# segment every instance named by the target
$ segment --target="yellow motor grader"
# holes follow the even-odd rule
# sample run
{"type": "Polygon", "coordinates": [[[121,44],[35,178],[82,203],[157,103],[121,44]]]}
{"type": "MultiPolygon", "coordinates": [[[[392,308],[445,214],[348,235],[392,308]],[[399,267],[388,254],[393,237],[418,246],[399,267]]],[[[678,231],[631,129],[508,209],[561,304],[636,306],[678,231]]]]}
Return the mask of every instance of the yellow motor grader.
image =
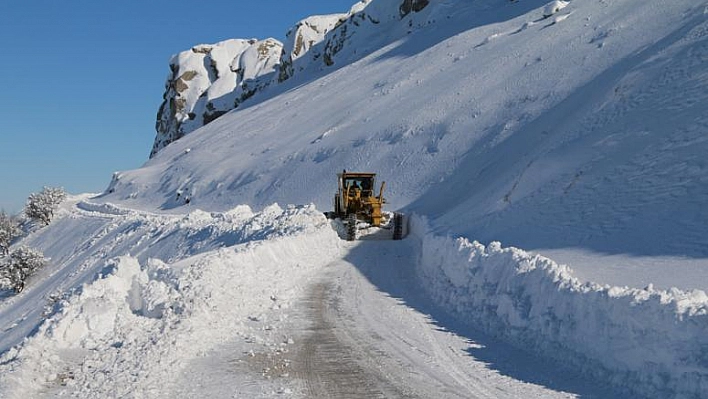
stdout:
{"type": "MultiPolygon", "coordinates": [[[[383,195],[385,182],[381,183],[378,196],[375,193],[376,173],[349,172],[345,171],[338,173],[338,190],[334,197],[334,210],[330,215],[346,222],[347,232],[346,236],[347,240],[355,240],[357,236],[357,227],[361,221],[373,227],[382,227],[385,221],[382,209],[383,205],[386,201],[383,195]]],[[[403,231],[403,214],[396,213],[393,218],[394,222],[393,240],[401,240],[403,231]]]]}

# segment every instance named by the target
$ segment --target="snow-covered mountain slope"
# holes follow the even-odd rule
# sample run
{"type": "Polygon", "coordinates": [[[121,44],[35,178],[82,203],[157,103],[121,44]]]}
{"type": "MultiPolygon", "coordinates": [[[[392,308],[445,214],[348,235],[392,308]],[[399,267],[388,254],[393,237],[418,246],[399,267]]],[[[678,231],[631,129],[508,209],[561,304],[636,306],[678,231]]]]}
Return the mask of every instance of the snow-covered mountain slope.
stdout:
{"type": "MultiPolygon", "coordinates": [[[[141,169],[117,174],[104,200],[147,209],[167,210],[190,204],[204,209],[223,210],[243,202],[259,207],[271,202],[302,203],[314,201],[319,208],[328,209],[335,188],[334,173],[342,169],[376,171],[388,184],[387,197],[392,208],[406,208],[432,217],[441,231],[448,230],[486,241],[496,239],[529,249],[580,247],[595,251],[644,255],[705,255],[708,189],[704,159],[706,119],[706,3],[693,1],[607,2],[572,1],[549,17],[543,16],[551,11],[544,1],[431,2],[422,12],[385,20],[367,19],[347,39],[335,68],[305,70],[237,109],[162,150],[141,169]]],[[[370,2],[361,12],[375,17],[399,12],[397,2],[383,0],[370,2]]],[[[339,29],[325,36],[334,39],[339,29]]]]}

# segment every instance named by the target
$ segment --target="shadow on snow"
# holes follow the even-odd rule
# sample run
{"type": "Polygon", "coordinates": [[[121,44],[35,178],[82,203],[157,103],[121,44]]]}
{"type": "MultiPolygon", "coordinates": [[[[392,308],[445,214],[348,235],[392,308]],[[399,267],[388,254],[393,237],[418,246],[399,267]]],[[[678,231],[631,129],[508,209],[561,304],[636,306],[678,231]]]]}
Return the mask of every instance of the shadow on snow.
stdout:
{"type": "Polygon", "coordinates": [[[621,399],[627,397],[627,393],[616,392],[605,383],[593,379],[559,363],[512,346],[493,337],[460,320],[444,309],[434,304],[418,281],[415,275],[416,250],[413,239],[405,239],[401,241],[384,241],[378,240],[362,241],[347,254],[344,259],[353,265],[380,291],[393,298],[401,300],[403,306],[407,306],[430,317],[430,322],[436,329],[453,333],[466,339],[470,345],[466,352],[475,359],[487,363],[489,368],[517,380],[546,387],[553,390],[571,393],[583,398],[621,399]]]}

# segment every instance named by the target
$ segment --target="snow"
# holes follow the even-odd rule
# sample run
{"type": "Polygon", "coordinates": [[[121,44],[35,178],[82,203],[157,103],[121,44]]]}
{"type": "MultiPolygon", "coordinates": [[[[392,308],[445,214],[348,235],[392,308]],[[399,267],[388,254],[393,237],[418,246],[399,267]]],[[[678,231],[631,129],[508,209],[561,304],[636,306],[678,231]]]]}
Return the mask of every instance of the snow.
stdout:
{"type": "MultiPolygon", "coordinates": [[[[337,339],[370,357],[359,340],[371,329],[377,330],[380,362],[395,370],[396,356],[403,356],[410,367],[428,376],[423,381],[402,383],[422,395],[438,383],[448,387],[451,397],[499,397],[497,388],[478,388],[478,378],[517,394],[539,388],[538,397],[569,397],[544,387],[531,387],[512,378],[497,378],[482,359],[449,356],[439,347],[417,350],[426,342],[448,343],[462,350],[480,335],[460,326],[464,325],[581,371],[586,377],[601,380],[653,398],[669,394],[688,397],[704,390],[707,379],[702,356],[708,319],[708,297],[704,291],[653,288],[636,289],[579,281],[570,269],[541,256],[493,243],[488,245],[432,234],[424,219],[413,216],[407,240],[342,242],[328,220],[312,206],[268,206],[258,213],[243,205],[219,214],[195,210],[183,215],[159,215],[92,203],[87,199],[73,198],[55,222],[25,239],[55,259],[50,269],[30,283],[24,292],[2,304],[0,318],[11,322],[2,335],[4,353],[0,359],[0,380],[4,397],[46,396],[117,397],[127,394],[157,397],[187,397],[206,392],[224,395],[221,385],[195,385],[194,375],[234,380],[228,389],[252,397],[270,397],[288,392],[301,398],[312,386],[302,384],[301,342],[308,335],[306,298],[318,284],[340,284],[340,288],[326,291],[340,296],[338,323],[353,323],[349,318],[378,315],[392,295],[403,299],[389,316],[366,317],[345,329],[351,334],[337,339]],[[457,338],[443,335],[430,342],[423,311],[430,312],[431,305],[452,314],[455,321],[437,322],[468,335],[457,338]],[[256,378],[248,358],[283,364],[276,378],[256,378]],[[236,372],[212,372],[212,368],[230,358],[239,359],[236,372]],[[393,331],[409,331],[402,336],[387,336],[393,331]],[[69,243],[83,243],[81,248],[67,248],[69,243]],[[435,354],[432,362],[424,353],[435,354]]],[[[552,366],[531,373],[567,373],[552,366]]],[[[585,384],[572,383],[571,391],[588,393],[585,384]]],[[[503,345],[492,343],[493,351],[503,351],[503,345]]],[[[515,355],[512,364],[524,356],[515,355]]]]}
{"type": "MultiPolygon", "coordinates": [[[[306,18],[289,39],[307,38],[288,79],[268,86],[234,110],[162,148],[142,168],[116,173],[104,194],[69,198],[51,223],[15,244],[39,248],[51,260],[18,295],[0,295],[0,397],[220,397],[331,396],[348,387],[364,396],[433,396],[439,389],[452,397],[702,397],[707,391],[708,256],[706,154],[706,63],[708,32],[705,3],[685,0],[638,2],[457,1],[431,2],[423,10],[403,15],[400,0],[359,1],[348,14],[306,18]],[[343,169],[377,172],[386,183],[387,208],[411,215],[410,236],[402,242],[371,240],[348,243],[337,238],[337,225],[324,218],[336,189],[334,173],[343,169]]],[[[229,100],[237,91],[236,69],[255,79],[277,67],[273,58],[257,59],[257,42],[235,40],[195,47],[173,59],[177,76],[199,69],[183,93],[193,111],[199,102],[229,100]],[[204,63],[208,53],[223,81],[214,78],[204,63]]]]}
{"type": "Polygon", "coordinates": [[[702,6],[690,1],[629,3],[571,2],[558,15],[572,12],[572,16],[551,26],[541,19],[545,2],[443,2],[399,20],[393,2],[375,0],[363,10],[382,22],[352,25],[332,68],[313,67],[250,100],[249,105],[227,114],[163,149],[141,169],[123,172],[101,200],[157,212],[174,212],[187,205],[220,212],[242,203],[258,208],[273,203],[313,203],[324,211],[331,206],[333,170],[375,170],[386,183],[390,208],[411,210],[429,216],[440,233],[450,232],[486,242],[495,240],[529,250],[577,247],[598,253],[705,258],[707,246],[704,177],[706,80],[702,78],[706,24],[702,6]],[[180,191],[191,193],[189,205],[175,199],[180,191]]]}
{"type": "Polygon", "coordinates": [[[311,206],[282,208],[274,204],[257,213],[242,205],[225,213],[209,213],[196,210],[182,216],[158,215],[123,209],[101,213],[85,199],[74,198],[57,220],[28,239],[55,259],[50,275],[32,281],[24,292],[0,308],[1,319],[15,321],[4,333],[2,343],[5,350],[0,360],[0,391],[4,397],[117,397],[126,396],[174,397],[213,396],[273,397],[285,393],[306,398],[313,388],[304,382],[307,368],[318,367],[307,361],[311,319],[309,297],[319,285],[339,284],[326,291],[348,305],[340,307],[336,323],[347,323],[347,329],[335,329],[336,340],[370,361],[382,362],[395,374],[392,387],[382,385],[375,389],[403,390],[429,396],[442,389],[454,397],[499,397],[500,386],[513,398],[533,391],[540,397],[573,397],[568,393],[498,375],[485,361],[461,355],[470,344],[468,339],[431,326],[429,316],[403,304],[371,284],[365,275],[376,283],[406,282],[397,288],[410,301],[426,302],[413,277],[415,242],[373,241],[350,243],[340,240],[327,220],[311,206]],[[243,236],[235,244],[220,246],[226,232],[243,236]],[[83,242],[85,246],[63,257],[67,242],[83,242]],[[386,345],[372,352],[371,348],[382,343],[380,336],[387,336],[386,345]],[[480,378],[494,383],[486,387],[477,387],[480,378]],[[407,368],[398,368],[398,356],[406,360],[407,368]],[[368,331],[375,327],[379,338],[372,338],[368,331]],[[34,316],[29,309],[37,309],[43,314],[34,316]],[[401,337],[394,332],[411,330],[401,337]],[[373,309],[388,309],[383,314],[373,309]],[[420,374],[407,372],[415,368],[420,374]]]}
{"type": "Polygon", "coordinates": [[[708,291],[708,259],[672,256],[636,256],[624,254],[611,254],[591,252],[580,248],[568,248],[566,249],[540,249],[535,252],[561,263],[568,265],[572,265],[573,275],[583,282],[594,282],[602,284],[643,288],[651,284],[658,288],[666,290],[675,287],[685,290],[699,290],[708,291]]]}
{"type": "Polygon", "coordinates": [[[543,12],[543,17],[547,18],[559,12],[564,8],[568,6],[569,2],[559,0],[555,0],[546,5],[543,12]]]}
{"type": "Polygon", "coordinates": [[[708,328],[708,295],[702,290],[683,291],[673,288],[666,290],[657,289],[649,284],[644,290],[578,281],[569,267],[557,264],[550,259],[514,248],[504,248],[497,241],[485,246],[477,242],[431,235],[424,219],[415,218],[412,223],[413,237],[420,242],[419,279],[437,303],[490,334],[584,370],[589,374],[649,397],[698,397],[708,389],[708,373],[705,368],[705,347],[708,343],[705,332],[708,328]]]}
{"type": "Polygon", "coordinates": [[[3,335],[2,382],[4,397],[34,397],[48,390],[53,396],[69,393],[83,397],[118,397],[126,394],[169,397],[168,388],[181,389],[179,382],[171,379],[195,359],[238,336],[248,336],[258,350],[276,351],[279,347],[271,338],[279,323],[280,309],[287,309],[293,297],[302,290],[312,272],[337,253],[340,241],[322,214],[310,207],[289,207],[285,209],[273,205],[255,214],[244,206],[218,216],[195,210],[181,218],[160,217],[132,212],[87,215],[78,208],[33,238],[33,242],[77,242],[77,236],[58,236],[56,232],[85,225],[83,218],[101,219],[101,227],[85,234],[88,247],[72,254],[76,258],[62,259],[61,253],[52,251],[56,244],[45,249],[60,267],[50,279],[77,287],[58,298],[51,295],[56,285],[41,284],[24,291],[22,301],[3,305],[3,320],[24,313],[3,335]],[[43,304],[41,318],[28,316],[25,303],[43,304]],[[261,327],[264,322],[270,323],[265,333],[261,327]],[[223,248],[227,235],[232,242],[223,248]],[[9,334],[15,330],[24,330],[22,334],[9,334]],[[179,248],[189,242],[192,248],[179,248]],[[180,253],[179,260],[169,261],[180,253]]]}

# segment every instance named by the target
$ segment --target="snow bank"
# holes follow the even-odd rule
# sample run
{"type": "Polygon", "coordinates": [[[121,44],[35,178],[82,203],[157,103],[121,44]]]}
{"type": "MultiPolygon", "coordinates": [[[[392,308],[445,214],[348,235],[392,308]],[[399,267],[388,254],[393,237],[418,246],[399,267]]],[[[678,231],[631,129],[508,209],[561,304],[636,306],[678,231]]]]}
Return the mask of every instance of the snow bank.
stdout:
{"type": "Polygon", "coordinates": [[[538,255],[532,255],[517,248],[503,248],[499,242],[493,242],[486,246],[466,239],[435,236],[428,232],[427,221],[414,217],[411,224],[412,235],[421,242],[420,262],[417,267],[419,278],[435,301],[460,317],[489,333],[546,356],[550,356],[635,392],[652,397],[700,398],[708,389],[708,297],[704,291],[657,290],[650,286],[644,289],[633,289],[588,283],[582,284],[573,276],[570,268],[538,255]]]}
{"type": "MultiPolygon", "coordinates": [[[[107,226],[120,233],[140,216],[146,226],[138,228],[157,230],[158,234],[147,235],[130,245],[107,245],[106,241],[130,241],[126,236],[101,229],[102,238],[95,243],[105,250],[105,258],[94,258],[88,246],[74,255],[84,259],[76,269],[69,261],[57,273],[87,275],[75,280],[84,282],[60,298],[46,311],[36,332],[0,357],[0,398],[73,395],[83,397],[189,397],[173,391],[181,386],[176,381],[194,359],[202,357],[224,343],[234,342],[235,357],[249,349],[264,352],[281,350],[284,340],[281,312],[297,299],[310,277],[340,252],[339,239],[329,226],[329,221],[312,206],[285,207],[273,205],[256,214],[243,205],[221,215],[194,211],[180,218],[167,215],[132,215],[132,219],[109,212],[116,220],[107,226]],[[184,254],[172,263],[151,257],[163,255],[167,247],[184,254]],[[203,241],[193,257],[189,251],[177,250],[187,239],[203,241]],[[239,235],[234,245],[223,246],[223,232],[229,224],[231,233],[239,235]],[[130,248],[140,248],[140,257],[117,254],[134,252],[130,248]]],[[[67,218],[59,223],[72,223],[77,218],[67,218]]],[[[39,296],[34,287],[28,294],[39,296]]],[[[103,209],[83,206],[95,212],[103,209]]]]}
{"type": "Polygon", "coordinates": [[[80,201],[75,205],[80,209],[89,212],[93,212],[101,214],[118,215],[126,215],[131,211],[121,208],[109,203],[100,204],[94,203],[87,201],[80,201]]]}

